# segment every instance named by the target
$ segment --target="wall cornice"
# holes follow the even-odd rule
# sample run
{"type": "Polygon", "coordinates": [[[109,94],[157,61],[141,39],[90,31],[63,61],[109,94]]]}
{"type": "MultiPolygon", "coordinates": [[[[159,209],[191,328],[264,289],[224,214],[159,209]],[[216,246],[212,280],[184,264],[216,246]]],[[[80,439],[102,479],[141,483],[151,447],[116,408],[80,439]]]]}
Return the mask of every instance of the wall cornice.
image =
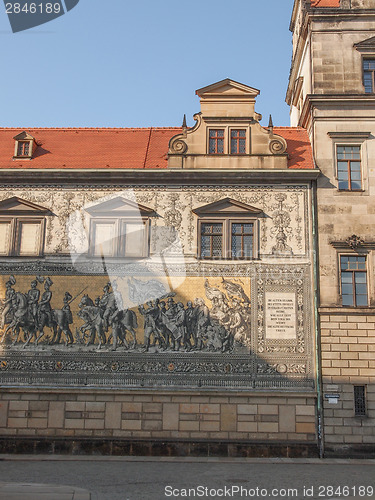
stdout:
{"type": "Polygon", "coordinates": [[[246,184],[250,183],[260,184],[272,182],[278,183],[307,181],[316,180],[320,173],[319,169],[275,169],[271,170],[259,169],[250,170],[246,169],[237,170],[231,169],[214,170],[210,169],[196,169],[188,171],[169,169],[164,170],[158,169],[138,170],[128,169],[124,170],[116,169],[99,170],[95,169],[84,169],[80,170],[72,169],[32,169],[1,169],[2,185],[13,184],[47,185],[56,184],[63,186],[106,184],[105,185],[131,184],[145,185],[145,184],[177,186],[182,185],[200,185],[210,183],[221,185],[235,184],[246,184]]]}

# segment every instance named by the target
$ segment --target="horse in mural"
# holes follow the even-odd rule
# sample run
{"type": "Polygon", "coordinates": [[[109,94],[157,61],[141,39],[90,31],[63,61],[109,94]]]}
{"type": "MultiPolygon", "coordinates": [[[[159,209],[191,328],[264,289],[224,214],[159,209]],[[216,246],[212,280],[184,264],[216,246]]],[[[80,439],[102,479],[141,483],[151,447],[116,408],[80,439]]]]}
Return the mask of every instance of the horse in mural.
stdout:
{"type": "Polygon", "coordinates": [[[11,345],[14,346],[18,342],[21,329],[23,330],[25,339],[29,339],[34,335],[36,335],[37,328],[28,307],[28,303],[27,296],[20,292],[16,292],[13,300],[12,301],[13,316],[10,322],[4,332],[1,342],[2,344],[4,342],[8,332],[11,332],[11,336],[15,336],[11,345]]]}
{"type": "Polygon", "coordinates": [[[131,348],[135,348],[137,343],[135,330],[138,326],[136,315],[134,312],[128,309],[113,311],[109,317],[109,322],[112,328],[112,332],[107,341],[105,333],[105,322],[103,317],[105,311],[100,307],[95,305],[91,298],[86,293],[82,298],[79,305],[80,310],[78,314],[85,322],[79,329],[83,334],[87,331],[90,331],[90,336],[85,345],[95,344],[96,334],[99,340],[98,350],[104,344],[109,343],[113,338],[113,349],[117,349],[117,342],[120,341],[126,348],[130,347],[126,339],[126,333],[129,332],[132,337],[132,343],[131,348]]]}

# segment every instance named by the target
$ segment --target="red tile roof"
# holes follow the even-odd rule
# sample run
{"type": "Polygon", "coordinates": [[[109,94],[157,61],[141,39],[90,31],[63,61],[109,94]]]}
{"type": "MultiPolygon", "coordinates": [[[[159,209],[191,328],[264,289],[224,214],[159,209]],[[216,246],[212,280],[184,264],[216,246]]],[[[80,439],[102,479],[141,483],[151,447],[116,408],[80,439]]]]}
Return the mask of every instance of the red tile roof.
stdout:
{"type": "Polygon", "coordinates": [[[340,0],[311,0],[311,6],[314,7],[328,7],[339,8],[340,6],[340,0]]]}
{"type": "MultiPolygon", "coordinates": [[[[181,132],[181,128],[174,128],[100,128],[96,129],[80,128],[33,128],[25,130],[36,139],[38,146],[34,153],[32,160],[13,159],[14,149],[14,137],[24,129],[8,128],[0,128],[0,169],[140,169],[150,169],[167,168],[168,141],[175,135],[181,132]]],[[[306,132],[303,128],[275,127],[274,132],[281,135],[288,141],[289,168],[314,168],[310,143],[306,132]]]]}
{"type": "Polygon", "coordinates": [[[287,152],[289,156],[288,164],[289,168],[304,169],[311,169],[315,168],[313,158],[311,145],[306,129],[299,127],[274,127],[273,132],[283,137],[287,142],[287,152]]]}
{"type": "Polygon", "coordinates": [[[121,169],[166,168],[169,139],[180,132],[182,128],[120,128],[116,129],[106,128],[91,129],[83,128],[31,128],[26,131],[34,137],[38,145],[31,160],[13,159],[14,149],[14,142],[13,137],[23,130],[19,129],[0,129],[0,168],[24,168],[57,169],[67,168],[78,169],[121,169]]]}

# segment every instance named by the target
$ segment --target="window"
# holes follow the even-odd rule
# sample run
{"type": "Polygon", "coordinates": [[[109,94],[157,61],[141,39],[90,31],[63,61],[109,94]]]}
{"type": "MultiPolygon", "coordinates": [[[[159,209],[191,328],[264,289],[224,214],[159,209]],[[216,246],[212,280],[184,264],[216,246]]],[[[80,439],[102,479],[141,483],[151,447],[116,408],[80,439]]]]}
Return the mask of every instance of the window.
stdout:
{"type": "Polygon", "coordinates": [[[209,132],[209,154],[223,154],[224,152],[224,129],[210,129],[209,132]]]}
{"type": "Polygon", "coordinates": [[[17,156],[29,156],[30,148],[30,144],[29,142],[21,141],[19,143],[18,141],[17,156]]]}
{"type": "Polygon", "coordinates": [[[231,129],[231,136],[230,134],[231,139],[230,146],[230,150],[231,154],[245,154],[246,152],[246,130],[231,129]]]}
{"type": "Polygon", "coordinates": [[[14,157],[16,159],[31,159],[34,152],[37,146],[35,138],[25,131],[24,131],[14,137],[15,142],[14,157]]]}
{"type": "Polygon", "coordinates": [[[38,256],[42,254],[43,247],[44,223],[44,219],[13,218],[9,219],[0,218],[0,255],[5,256],[38,256]]]}
{"type": "Polygon", "coordinates": [[[366,257],[353,255],[348,256],[340,255],[341,283],[342,305],[345,306],[367,306],[368,304],[367,282],[366,261],[366,257]]]}
{"type": "Polygon", "coordinates": [[[201,223],[201,254],[202,258],[223,258],[223,223],[201,223]]]}
{"type": "Polygon", "coordinates": [[[365,93],[374,93],[375,89],[375,59],[363,59],[363,81],[365,89],[365,93]]]}
{"type": "Polygon", "coordinates": [[[94,256],[142,258],[148,256],[149,252],[149,235],[150,217],[156,216],[154,210],[121,196],[118,196],[109,200],[93,205],[85,210],[91,215],[90,229],[89,253],[94,256]]]}
{"type": "Polygon", "coordinates": [[[43,254],[45,227],[45,217],[53,214],[46,208],[15,196],[0,202],[0,256],[40,256],[43,254]]]}
{"type": "Polygon", "coordinates": [[[231,254],[232,258],[251,258],[253,255],[253,245],[254,223],[242,223],[232,222],[231,225],[231,254]]]}
{"type": "Polygon", "coordinates": [[[91,253],[95,256],[120,257],[146,257],[148,254],[148,224],[147,219],[142,222],[139,221],[135,222],[124,219],[100,219],[96,220],[92,220],[91,229],[91,253]]]}
{"type": "Polygon", "coordinates": [[[258,222],[257,218],[262,216],[262,210],[239,201],[229,198],[225,198],[194,209],[192,210],[198,217],[198,258],[207,259],[254,259],[258,257],[258,222]]]}
{"type": "Polygon", "coordinates": [[[254,227],[255,221],[236,221],[229,219],[218,222],[214,221],[200,222],[200,258],[216,259],[250,259],[254,257],[254,227]]]}
{"type": "Polygon", "coordinates": [[[339,190],[346,190],[353,191],[362,189],[361,168],[361,150],[360,146],[341,146],[337,145],[336,153],[337,161],[337,166],[338,186],[339,190]]]}
{"type": "Polygon", "coordinates": [[[354,404],[355,416],[366,416],[366,390],[365,386],[361,385],[363,386],[354,386],[354,404]]]}

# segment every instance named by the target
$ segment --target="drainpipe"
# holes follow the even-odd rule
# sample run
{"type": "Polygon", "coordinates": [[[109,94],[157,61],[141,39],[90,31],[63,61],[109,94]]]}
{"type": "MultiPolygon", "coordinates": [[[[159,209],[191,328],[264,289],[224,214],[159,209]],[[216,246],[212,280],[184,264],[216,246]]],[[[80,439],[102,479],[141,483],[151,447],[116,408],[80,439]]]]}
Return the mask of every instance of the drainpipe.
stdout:
{"type": "Polygon", "coordinates": [[[319,266],[318,243],[318,239],[317,206],[317,180],[312,181],[312,221],[313,243],[313,277],[314,295],[315,343],[316,347],[315,352],[316,379],[317,391],[317,430],[319,454],[320,458],[324,458],[324,428],[322,378],[321,369],[321,347],[320,324],[320,319],[318,311],[318,307],[320,302],[319,289],[319,266]]]}

